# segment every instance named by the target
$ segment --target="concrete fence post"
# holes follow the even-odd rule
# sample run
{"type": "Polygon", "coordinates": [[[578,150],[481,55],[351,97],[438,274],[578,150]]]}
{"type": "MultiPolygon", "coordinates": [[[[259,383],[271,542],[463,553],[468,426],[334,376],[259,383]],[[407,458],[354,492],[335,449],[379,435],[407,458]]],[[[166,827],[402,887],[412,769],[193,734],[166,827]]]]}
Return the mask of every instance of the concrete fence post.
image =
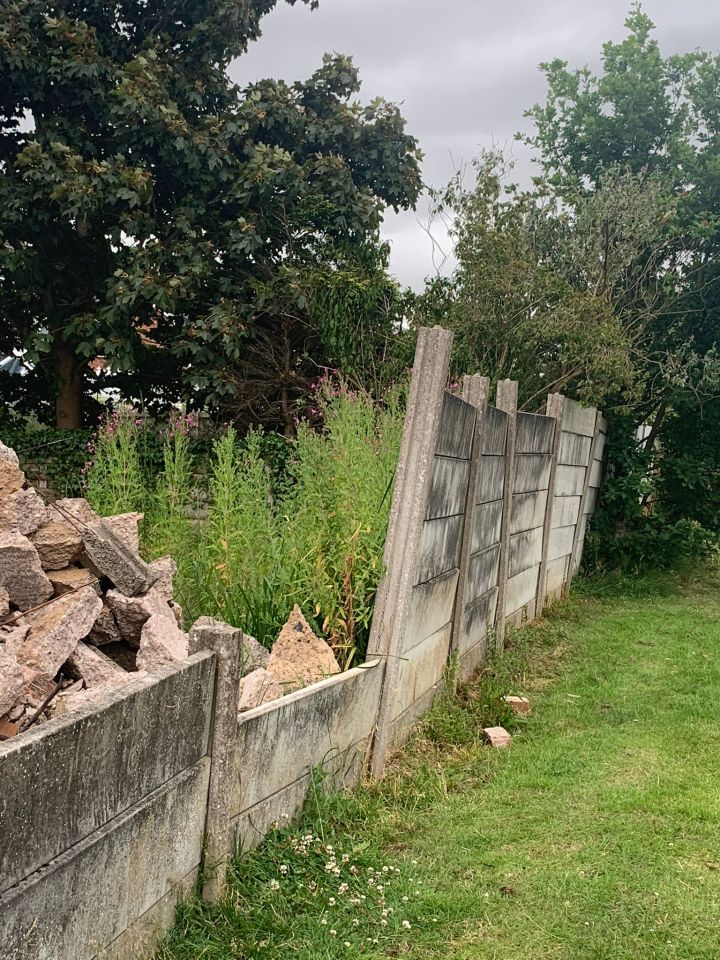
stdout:
{"type": "Polygon", "coordinates": [[[452,629],[451,652],[456,651],[460,642],[464,625],[464,616],[466,603],[467,585],[476,507],[478,474],[482,455],[483,441],[490,382],[488,377],[474,375],[463,377],[462,399],[476,408],[476,415],[471,456],[467,495],[462,533],[458,583],[452,629]]]}
{"type": "Polygon", "coordinates": [[[238,691],[241,672],[241,642],[243,635],[242,630],[208,617],[200,617],[191,628],[189,636],[189,654],[205,650],[215,653],[216,665],[213,716],[210,742],[211,746],[211,761],[205,832],[205,850],[204,877],[202,893],[204,899],[213,902],[219,900],[225,885],[225,864],[234,852],[234,840],[229,813],[230,798],[234,785],[234,771],[233,756],[237,729],[238,691]]]}
{"type": "Polygon", "coordinates": [[[579,559],[579,552],[581,548],[581,536],[583,519],[588,497],[595,454],[601,432],[600,428],[602,420],[602,414],[596,409],[594,430],[590,447],[579,508],[577,522],[574,531],[572,549],[568,565],[567,578],[563,586],[563,598],[568,597],[575,569],[579,559]]]}
{"type": "Polygon", "coordinates": [[[371,776],[378,778],[382,775],[391,735],[392,709],[400,674],[399,665],[420,548],[422,528],[427,508],[427,501],[448,373],[453,334],[439,327],[422,328],[419,332],[390,514],[384,554],[385,574],[378,590],[368,648],[368,658],[378,657],[385,660],[386,666],[370,763],[371,776]]]}
{"type": "Polygon", "coordinates": [[[551,466],[548,485],[548,492],[544,520],[542,550],[539,574],[535,612],[536,616],[541,615],[547,601],[547,570],[553,519],[553,511],[564,407],[564,398],[560,393],[548,394],[546,411],[546,415],[555,419],[555,429],[552,448],[551,466]]]}
{"type": "Polygon", "coordinates": [[[511,380],[498,381],[496,396],[496,408],[508,414],[503,495],[503,504],[498,579],[498,592],[495,629],[496,652],[502,652],[506,629],[506,605],[509,551],[515,467],[515,454],[517,422],[518,383],[511,380]]]}

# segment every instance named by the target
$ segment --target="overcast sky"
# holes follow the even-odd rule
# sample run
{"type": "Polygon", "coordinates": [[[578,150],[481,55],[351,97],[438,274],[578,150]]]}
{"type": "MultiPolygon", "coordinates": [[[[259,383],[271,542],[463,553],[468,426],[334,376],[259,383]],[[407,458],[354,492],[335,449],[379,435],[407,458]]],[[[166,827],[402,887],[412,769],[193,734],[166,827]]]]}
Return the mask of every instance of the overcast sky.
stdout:
{"type": "MultiPolygon", "coordinates": [[[[598,66],[601,43],[622,38],[629,3],[624,0],[365,0],[320,0],[320,8],[314,12],[299,4],[293,8],[282,2],[263,22],[263,37],[230,69],[238,83],[271,76],[290,80],[305,79],[319,66],[324,52],[350,54],[359,68],[364,102],[378,95],[401,104],[408,131],[417,137],[424,153],[423,176],[426,183],[442,186],[463,162],[473,158],[483,147],[505,146],[515,154],[518,179],[526,179],[532,166],[524,147],[512,141],[515,132],[527,128],[522,111],[545,97],[545,83],[537,64],[560,56],[574,66],[598,66]]],[[[657,25],[657,37],[665,54],[699,48],[720,49],[720,0],[647,0],[643,7],[657,25]]],[[[421,224],[427,224],[427,204],[422,199],[416,213],[387,214],[383,231],[392,244],[391,269],[401,282],[417,287],[439,267],[439,257],[421,224]]],[[[447,243],[436,225],[433,232],[442,247],[447,243]]]]}

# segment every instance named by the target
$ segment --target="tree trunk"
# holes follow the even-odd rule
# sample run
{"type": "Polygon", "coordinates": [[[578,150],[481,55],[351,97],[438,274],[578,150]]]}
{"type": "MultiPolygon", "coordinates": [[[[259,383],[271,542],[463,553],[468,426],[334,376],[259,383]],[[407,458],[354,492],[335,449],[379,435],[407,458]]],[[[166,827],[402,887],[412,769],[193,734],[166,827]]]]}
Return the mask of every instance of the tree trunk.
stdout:
{"type": "Polygon", "coordinates": [[[72,345],[56,334],[53,341],[52,353],[54,369],[56,380],[56,427],[63,429],[79,429],[82,424],[82,369],[72,345]]]}

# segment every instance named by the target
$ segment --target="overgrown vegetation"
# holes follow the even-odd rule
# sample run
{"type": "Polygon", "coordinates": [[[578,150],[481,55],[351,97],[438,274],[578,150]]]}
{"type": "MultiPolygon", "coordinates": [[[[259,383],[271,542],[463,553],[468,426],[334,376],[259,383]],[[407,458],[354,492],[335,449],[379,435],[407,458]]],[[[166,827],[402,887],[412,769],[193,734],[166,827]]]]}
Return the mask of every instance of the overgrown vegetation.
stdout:
{"type": "Polygon", "coordinates": [[[328,638],[341,664],[348,665],[365,651],[377,586],[382,572],[382,555],[403,419],[404,391],[392,390],[381,405],[366,392],[349,389],[344,383],[326,378],[317,385],[313,415],[316,426],[299,422],[295,441],[280,440],[286,449],[280,455],[277,439],[252,430],[242,439],[231,426],[214,441],[206,476],[197,474],[191,438],[198,425],[193,416],[172,418],[165,431],[162,470],[154,483],[142,467],[145,438],[155,428],[129,410],[105,420],[95,436],[86,476],[87,496],[101,514],[144,509],[143,548],[149,558],[169,553],[178,561],[177,595],[189,623],[200,615],[217,616],[241,627],[269,647],[296,602],[319,632],[328,638]],[[206,508],[198,518],[197,503],[206,508]]]}
{"type": "Polygon", "coordinates": [[[715,851],[720,841],[714,800],[720,760],[710,749],[698,765],[698,728],[707,744],[720,735],[720,724],[706,709],[718,696],[720,668],[711,654],[720,624],[717,568],[681,576],[605,577],[580,585],[579,597],[552,610],[546,621],[511,635],[509,651],[453,698],[438,702],[382,783],[362,787],[350,795],[314,792],[298,827],[282,826],[255,851],[233,863],[227,896],[216,906],[189,901],[182,905],[175,928],[157,953],[157,960],[316,958],[394,956],[496,960],[510,956],[532,960],[712,960],[720,951],[716,918],[720,879],[715,851]],[[514,742],[509,752],[492,751],[482,743],[482,725],[509,721],[500,698],[506,692],[527,694],[532,700],[532,716],[513,721],[514,742]]]}

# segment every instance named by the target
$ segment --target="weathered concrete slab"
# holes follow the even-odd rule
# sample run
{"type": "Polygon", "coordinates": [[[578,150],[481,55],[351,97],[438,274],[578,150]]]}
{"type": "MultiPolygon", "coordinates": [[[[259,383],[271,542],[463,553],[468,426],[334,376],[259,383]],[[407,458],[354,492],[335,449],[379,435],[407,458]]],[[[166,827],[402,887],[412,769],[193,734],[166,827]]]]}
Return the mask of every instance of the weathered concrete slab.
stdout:
{"type": "Polygon", "coordinates": [[[100,520],[83,526],[83,540],[86,554],[92,567],[111,580],[115,587],[124,595],[130,597],[145,593],[155,580],[156,576],[147,565],[127,544],[106,521],[100,520]]]}
{"type": "Polygon", "coordinates": [[[481,458],[478,469],[477,486],[477,496],[476,503],[481,503],[502,500],[504,488],[505,460],[503,456],[485,456],[481,458]]]}
{"type": "Polygon", "coordinates": [[[371,734],[375,725],[383,677],[383,663],[374,661],[334,676],[240,715],[235,745],[235,786],[226,800],[228,816],[234,818],[297,781],[371,734]]]}
{"type": "Polygon", "coordinates": [[[454,458],[469,459],[471,452],[475,422],[475,408],[458,397],[446,393],[443,400],[436,454],[454,458]]]}
{"type": "MultiPolygon", "coordinates": [[[[258,846],[275,824],[285,825],[293,822],[302,811],[314,780],[314,772],[306,772],[301,777],[238,814],[232,822],[231,827],[237,848],[245,853],[258,846]]],[[[370,748],[370,737],[366,737],[340,753],[335,753],[321,764],[324,776],[321,790],[339,790],[357,785],[362,777],[366,758],[370,748]]]]}
{"type": "Polygon", "coordinates": [[[476,505],[474,514],[472,536],[470,549],[472,554],[500,542],[503,500],[497,500],[476,505]]]}
{"type": "Polygon", "coordinates": [[[515,459],[515,479],[513,489],[514,494],[543,490],[547,490],[551,466],[551,456],[547,454],[518,454],[515,459]]]}
{"type": "Polygon", "coordinates": [[[559,465],[557,470],[556,485],[556,496],[578,496],[582,495],[586,471],[584,467],[576,466],[559,465]]]}
{"type": "Polygon", "coordinates": [[[447,623],[452,617],[459,572],[452,570],[436,579],[414,586],[410,600],[406,631],[400,651],[404,654],[447,623]]]}
{"type": "Polygon", "coordinates": [[[518,412],[517,417],[516,454],[537,453],[550,453],[552,449],[556,420],[552,417],[523,412],[518,412]]]}
{"type": "Polygon", "coordinates": [[[574,525],[577,520],[580,506],[581,496],[556,496],[554,499],[552,520],[553,528],[557,528],[561,527],[574,525]]]}
{"type": "Polygon", "coordinates": [[[549,553],[548,556],[550,561],[571,555],[572,550],[575,528],[574,524],[569,526],[554,528],[550,533],[549,553]]]}
{"type": "Polygon", "coordinates": [[[464,515],[457,515],[424,521],[416,581],[420,583],[433,579],[448,571],[458,567],[459,563],[464,515]]]}
{"type": "Polygon", "coordinates": [[[0,936],[4,960],[92,960],[198,867],[201,857],[209,767],[207,759],[181,773],[0,897],[0,936]]]}
{"type": "Polygon", "coordinates": [[[596,411],[594,407],[587,408],[582,406],[576,402],[566,398],[563,413],[563,422],[562,427],[564,431],[592,437],[595,431],[596,411]]]}
{"type": "Polygon", "coordinates": [[[558,595],[565,581],[566,577],[569,556],[565,556],[549,562],[548,566],[546,587],[548,595],[553,594],[558,595]]]}
{"type": "Polygon", "coordinates": [[[543,528],[539,527],[532,530],[523,531],[510,537],[508,564],[508,575],[510,579],[523,571],[540,563],[542,552],[543,528]]]}
{"type": "Polygon", "coordinates": [[[583,466],[587,465],[589,455],[592,442],[592,438],[584,435],[571,433],[563,430],[561,434],[558,459],[559,464],[575,466],[583,466]]]}
{"type": "Polygon", "coordinates": [[[0,822],[2,829],[0,848],[0,889],[5,890],[84,838],[181,771],[195,763],[207,753],[213,685],[213,658],[203,653],[182,664],[174,664],[98,697],[76,712],[54,720],[0,744],[0,782],[13,784],[13,789],[0,791],[0,822]]]}
{"type": "Polygon", "coordinates": [[[599,498],[600,493],[600,489],[596,487],[589,487],[584,510],[585,514],[591,514],[595,512],[599,498]]]}
{"type": "Polygon", "coordinates": [[[599,488],[602,482],[603,468],[603,462],[594,458],[590,473],[589,486],[593,488],[599,488]]]}
{"type": "Polygon", "coordinates": [[[436,456],[434,459],[425,519],[429,520],[464,513],[469,475],[470,465],[468,461],[436,456]]]}
{"type": "Polygon", "coordinates": [[[392,715],[393,719],[403,713],[443,678],[450,648],[451,630],[452,625],[449,623],[404,655],[399,665],[399,680],[392,697],[392,715]]]}
{"type": "Polygon", "coordinates": [[[517,494],[513,497],[512,506],[512,514],[510,524],[510,531],[511,535],[543,525],[548,495],[547,489],[535,492],[517,494]]]}
{"type": "Polygon", "coordinates": [[[493,588],[487,593],[466,606],[464,614],[463,629],[458,646],[458,654],[462,657],[464,653],[485,639],[489,630],[494,623],[497,598],[497,588],[493,588]]]}
{"type": "Polygon", "coordinates": [[[506,609],[508,618],[529,603],[533,602],[536,596],[539,567],[539,563],[508,579],[507,588],[507,600],[506,609]]]}
{"type": "Polygon", "coordinates": [[[486,412],[486,419],[484,431],[483,445],[482,449],[484,454],[499,455],[504,455],[507,435],[508,414],[489,405],[486,412]]]}
{"type": "Polygon", "coordinates": [[[496,544],[470,557],[466,598],[469,603],[482,596],[498,584],[498,568],[500,552],[500,545],[496,544]]]}

